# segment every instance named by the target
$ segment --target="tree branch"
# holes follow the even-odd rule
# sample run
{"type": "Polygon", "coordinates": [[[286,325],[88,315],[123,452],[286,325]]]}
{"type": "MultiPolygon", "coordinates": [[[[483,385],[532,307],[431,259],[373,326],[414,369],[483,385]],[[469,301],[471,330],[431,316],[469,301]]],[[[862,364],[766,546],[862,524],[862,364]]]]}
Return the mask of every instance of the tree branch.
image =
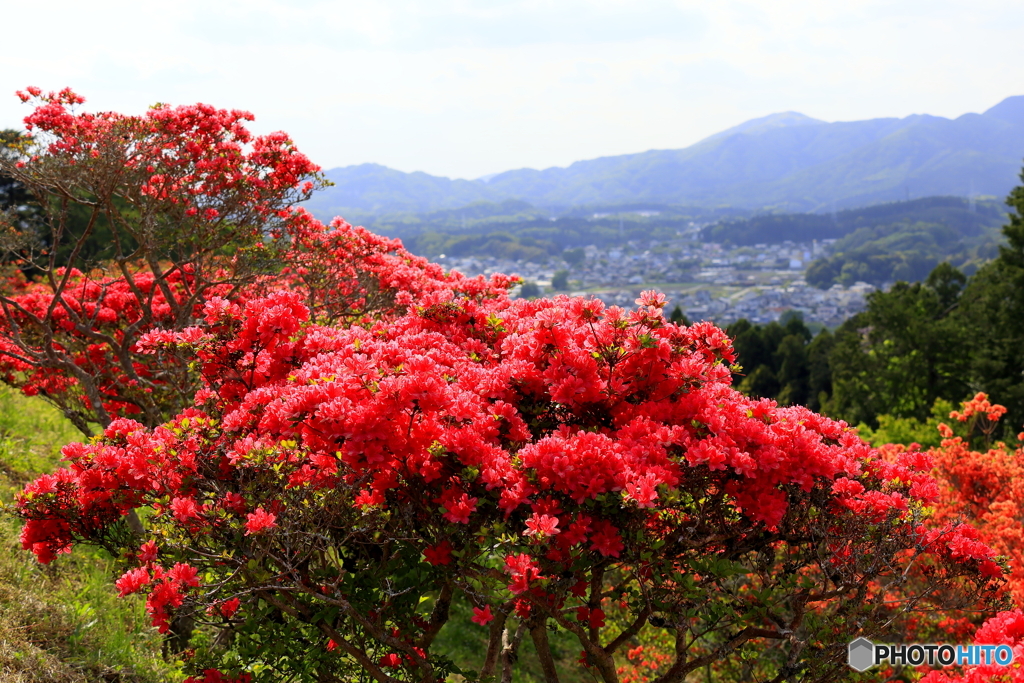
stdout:
{"type": "Polygon", "coordinates": [[[560,683],[552,656],[547,633],[547,617],[542,617],[535,619],[530,631],[532,640],[534,644],[541,666],[544,677],[545,683],[560,683]]]}

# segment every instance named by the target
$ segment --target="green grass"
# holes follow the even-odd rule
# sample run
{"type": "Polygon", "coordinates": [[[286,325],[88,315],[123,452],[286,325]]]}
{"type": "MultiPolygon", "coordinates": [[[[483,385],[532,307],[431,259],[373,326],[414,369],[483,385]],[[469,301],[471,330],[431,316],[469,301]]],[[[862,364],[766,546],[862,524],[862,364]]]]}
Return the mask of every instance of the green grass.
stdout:
{"type": "MultiPolygon", "coordinates": [[[[61,683],[103,681],[126,683],[143,683],[181,680],[177,664],[164,662],[160,654],[161,638],[149,624],[141,597],[118,598],[112,583],[116,573],[114,560],[101,550],[82,547],[43,566],[19,545],[20,522],[6,511],[0,512],[0,681],[14,683],[61,683]]],[[[0,388],[0,502],[8,506],[22,486],[36,476],[58,467],[61,446],[83,438],[54,408],[39,399],[25,397],[6,388],[0,388]]]]}

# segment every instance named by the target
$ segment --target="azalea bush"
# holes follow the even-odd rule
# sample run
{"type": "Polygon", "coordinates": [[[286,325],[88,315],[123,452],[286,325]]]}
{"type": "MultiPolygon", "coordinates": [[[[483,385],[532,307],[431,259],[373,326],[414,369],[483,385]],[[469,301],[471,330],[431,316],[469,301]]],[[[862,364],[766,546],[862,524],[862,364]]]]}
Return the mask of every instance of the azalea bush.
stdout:
{"type": "Polygon", "coordinates": [[[1002,612],[985,622],[975,635],[973,642],[980,645],[1008,645],[1013,651],[1013,663],[1009,666],[992,663],[963,667],[963,670],[937,670],[926,673],[920,683],[1024,683],[1024,671],[1019,663],[1024,657],[1024,613],[1019,609],[1014,610],[1002,612]]]}
{"type": "Polygon", "coordinates": [[[192,357],[169,348],[146,354],[138,353],[138,341],[147,331],[188,329],[201,319],[203,306],[214,296],[240,303],[273,287],[295,289],[321,320],[357,320],[366,315],[385,316],[403,310],[413,296],[440,288],[456,288],[460,293],[489,296],[504,292],[515,280],[501,275],[488,280],[444,273],[441,268],[405,251],[399,242],[380,237],[338,220],[327,227],[303,211],[294,211],[288,224],[289,245],[279,251],[280,271],[241,283],[221,283],[196,292],[195,270],[189,263],[180,271],[156,275],[149,269],[126,268],[127,276],[57,269],[62,282],[56,289],[48,279],[20,283],[0,299],[6,315],[0,319],[0,379],[30,395],[39,395],[56,404],[83,433],[91,433],[93,424],[104,427],[117,416],[129,416],[153,427],[189,405],[199,386],[199,376],[190,365],[192,357]]]}
{"type": "Polygon", "coordinates": [[[254,137],[245,127],[252,114],[201,105],[174,107],[156,104],[143,116],[78,111],[84,99],[69,89],[48,93],[33,87],[17,95],[35,108],[25,119],[27,133],[0,157],[0,169],[33,196],[42,217],[32,223],[0,221],[0,247],[5,263],[18,266],[33,282],[2,294],[4,379],[52,401],[86,434],[90,424],[105,426],[113,416],[131,412],[153,426],[172,415],[195,390],[178,363],[143,364],[132,351],[141,333],[157,327],[181,329],[191,324],[197,309],[212,294],[227,295],[265,270],[269,250],[291,216],[290,206],[320,185],[319,168],[302,155],[283,132],[254,137]]]}
{"type": "Polygon", "coordinates": [[[250,292],[266,292],[276,289],[290,289],[300,293],[311,317],[322,323],[350,324],[370,317],[380,319],[406,312],[410,304],[429,293],[438,292],[471,297],[502,297],[519,281],[518,277],[496,274],[490,277],[465,277],[457,271],[446,272],[441,266],[407,252],[400,240],[382,237],[337,218],[325,226],[303,209],[293,211],[287,230],[288,244],[280,259],[282,266],[280,272],[259,282],[250,292]]]}
{"type": "Polygon", "coordinates": [[[580,644],[580,663],[604,681],[618,681],[620,665],[647,633],[667,633],[674,643],[656,681],[681,681],[691,672],[713,664],[740,676],[754,652],[758,673],[832,681],[845,667],[845,644],[858,634],[878,636],[897,626],[901,612],[925,604],[931,609],[984,602],[1001,575],[994,552],[961,524],[932,529],[922,525],[922,508],[939,494],[927,460],[914,451],[886,462],[844,425],[802,409],[747,399],[729,386],[732,349],[724,332],[707,323],[682,328],[663,320],[663,296],[646,292],[633,312],[578,298],[530,301],[432,291],[393,320],[344,326],[316,324],[298,293],[284,291],[241,305],[214,298],[198,328],[143,336],[142,350],[183,349],[199,359],[204,384],[191,407],[155,430],[126,418],[113,421],[99,442],[65,447],[69,467],[30,484],[19,501],[24,545],[45,562],[80,542],[99,543],[123,555],[128,566],[116,585],[123,594],[144,591],[154,624],[166,630],[169,616],[184,611],[232,631],[232,648],[207,647],[192,660],[198,669],[309,678],[360,672],[377,680],[442,680],[460,667],[430,650],[456,599],[470,602],[486,648],[469,679],[509,673],[523,638],[532,638],[547,680],[557,680],[547,631],[568,630],[580,644]],[[128,510],[150,508],[148,539],[136,545],[121,521],[128,510]],[[915,561],[930,566],[927,586],[907,585],[904,569],[915,561]]]}
{"type": "Polygon", "coordinates": [[[0,380],[55,403],[84,434],[106,426],[113,418],[129,415],[153,428],[189,405],[200,384],[187,359],[168,351],[142,356],[136,350],[140,336],[155,329],[182,330],[194,325],[207,301],[216,296],[239,302],[277,288],[297,289],[317,316],[353,320],[368,313],[400,309],[407,298],[440,286],[472,294],[504,290],[513,283],[508,277],[486,281],[450,274],[403,249],[400,244],[339,221],[327,227],[294,205],[324,183],[319,171],[282,132],[254,137],[244,125],[254,118],[248,112],[220,110],[204,104],[176,107],[156,105],[143,116],[78,111],[84,98],[69,90],[47,93],[33,87],[18,95],[35,108],[25,120],[29,133],[11,142],[0,159],[0,169],[34,197],[40,218],[29,223],[14,214],[0,216],[0,266],[15,269],[0,292],[0,380]]]}
{"type": "Polygon", "coordinates": [[[106,547],[123,566],[115,585],[122,595],[143,593],[153,626],[187,641],[193,620],[203,625],[187,664],[197,681],[308,680],[440,681],[457,672],[468,680],[510,680],[525,639],[532,641],[545,681],[559,680],[549,633],[569,634],[579,645],[578,665],[600,680],[681,681],[700,669],[722,680],[833,680],[845,670],[845,644],[855,636],[895,637],[921,612],[996,609],[1004,575],[998,556],[973,527],[955,519],[927,521],[940,493],[930,456],[915,450],[875,451],[846,426],[805,409],[746,398],[730,386],[735,355],[728,336],[709,322],[685,327],[665,320],[663,295],[646,291],[630,311],[586,299],[511,300],[512,277],[464,279],[340,219],[326,226],[293,205],[319,183],[318,171],[281,133],[254,139],[241,125],[250,115],[206,107],[156,107],[142,117],[76,113],[77,94],[30,91],[22,97],[38,106],[27,120],[37,135],[10,167],[34,193],[47,217],[49,236],[9,224],[6,254],[23,272],[1,297],[0,365],[5,381],[56,403],[86,434],[99,425],[100,437],[62,450],[67,466],[28,485],[18,499],[23,545],[46,564],[82,542],[106,547]],[[467,609],[481,644],[478,661],[453,662],[436,647],[455,610],[467,609]],[[100,227],[112,236],[109,246],[89,239],[100,227]]]}
{"type": "MultiPolygon", "coordinates": [[[[916,453],[920,463],[928,463],[937,485],[937,495],[929,507],[929,526],[970,525],[960,533],[995,550],[1007,568],[1006,581],[998,589],[999,596],[982,595],[978,604],[956,612],[923,610],[905,619],[897,642],[943,642],[1011,645],[1017,661],[1024,657],[1024,619],[1019,608],[1024,602],[1024,510],[1020,507],[1024,496],[1024,447],[991,441],[1008,409],[990,401],[986,393],[979,393],[956,409],[939,401],[933,411],[936,445],[922,452],[919,443],[881,444],[878,456],[892,463],[916,453]],[[992,606],[1008,608],[993,616],[992,606]]],[[[664,639],[653,638],[630,651],[628,664],[619,672],[632,681],[651,681],[667,656],[668,646],[664,639]]],[[[923,680],[931,683],[1009,682],[1023,680],[1019,671],[992,664],[933,672],[923,680]]],[[[908,566],[907,582],[912,585],[929,581],[930,566],[926,563],[908,566]]],[[[910,431],[922,432],[927,425],[916,424],[910,431]]],[[[1024,443],[1024,433],[1019,433],[1016,441],[1024,443]]],[[[888,674],[912,674],[890,670],[888,674]]],[[[911,588],[910,592],[920,592],[920,588],[911,588]]]]}
{"type": "MultiPolygon", "coordinates": [[[[983,540],[1009,561],[1010,571],[1006,588],[1016,605],[1024,607],[1024,446],[1012,447],[1003,442],[992,443],[991,438],[1006,410],[1004,406],[992,404],[984,393],[979,393],[972,399],[963,403],[961,409],[950,413],[952,425],[940,424],[941,446],[932,450],[936,468],[934,473],[940,484],[940,495],[935,514],[937,522],[967,521],[978,529],[983,540]]],[[[1024,441],[1024,432],[1017,436],[1018,441],[1024,441]]]]}
{"type": "MultiPolygon", "coordinates": [[[[991,439],[1007,410],[1004,406],[991,403],[987,394],[980,393],[949,414],[950,424],[940,423],[941,445],[930,450],[935,463],[934,473],[941,486],[935,506],[935,522],[966,521],[977,529],[979,538],[1007,559],[1010,570],[1004,590],[1016,608],[1004,611],[978,625],[982,621],[977,614],[958,619],[939,619],[935,632],[945,634],[945,640],[953,642],[972,642],[985,645],[1008,645],[1014,650],[1014,662],[1024,661],[1024,616],[1020,609],[1024,602],[1024,511],[1021,507],[1024,499],[1024,446],[1013,448],[1002,442],[992,443],[991,439]]],[[[1016,683],[1024,680],[1020,665],[1009,667],[987,664],[929,673],[923,683],[1016,683]]],[[[1018,442],[1024,442],[1024,432],[1017,435],[1018,442]]]]}

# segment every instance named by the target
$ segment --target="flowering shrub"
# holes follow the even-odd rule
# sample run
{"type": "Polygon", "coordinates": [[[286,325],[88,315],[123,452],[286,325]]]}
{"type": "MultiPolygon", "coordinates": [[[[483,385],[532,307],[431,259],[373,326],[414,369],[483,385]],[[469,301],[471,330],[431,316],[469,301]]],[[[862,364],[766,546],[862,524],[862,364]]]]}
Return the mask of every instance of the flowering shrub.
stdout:
{"type": "MultiPolygon", "coordinates": [[[[1005,594],[1000,602],[986,601],[988,607],[1009,602],[1016,607],[985,619],[985,605],[958,616],[940,612],[911,619],[901,641],[973,643],[981,645],[1009,645],[1013,649],[1015,663],[1024,658],[1024,617],[1019,608],[1024,602],[1024,515],[1021,505],[1024,494],[1024,447],[1013,449],[1001,442],[991,445],[991,437],[1007,410],[1004,406],[992,404],[985,393],[979,393],[948,414],[953,426],[939,422],[941,445],[918,455],[931,461],[939,492],[932,506],[931,525],[949,527],[960,524],[961,552],[982,546],[993,549],[1008,566],[1007,581],[997,589],[1005,594]],[[973,450],[971,443],[984,445],[984,450],[973,450]]],[[[987,663],[927,672],[928,666],[919,667],[925,673],[921,683],[1009,683],[1024,681],[1019,665],[1009,667],[987,663]]],[[[917,452],[918,445],[889,444],[880,448],[883,458],[893,459],[917,452]]],[[[917,582],[928,581],[927,571],[912,571],[910,575],[917,582]]],[[[1017,440],[1024,441],[1023,432],[1017,440]]]]}
{"type": "MultiPolygon", "coordinates": [[[[306,680],[349,672],[382,681],[440,681],[459,667],[431,649],[456,600],[468,602],[486,648],[469,680],[510,674],[522,637],[531,636],[547,680],[558,680],[547,634],[553,628],[572,633],[581,647],[580,663],[605,682],[618,681],[623,664],[638,661],[667,683],[713,664],[725,677],[750,680],[753,665],[743,649],[756,646],[756,678],[800,674],[806,680],[832,680],[845,669],[845,644],[858,634],[884,636],[900,628],[900,614],[917,606],[984,605],[1002,574],[993,552],[964,526],[926,527],[922,510],[939,495],[927,456],[913,451],[882,458],[843,424],[799,408],[747,399],[730,387],[731,341],[709,322],[684,328],[664,321],[664,296],[645,291],[632,312],[579,298],[508,300],[498,282],[443,287],[434,280],[385,319],[312,314],[302,290],[277,291],[243,302],[213,297],[196,327],[142,335],[139,352],[187,354],[196,359],[203,384],[192,406],[155,429],[126,418],[113,420],[97,442],[66,446],[67,467],[28,485],[17,503],[25,524],[21,542],[44,562],[82,542],[103,544],[126,558],[120,593],[145,592],[154,625],[165,630],[171,615],[186,613],[235,630],[233,649],[201,651],[190,664],[199,670],[284,674],[306,680]],[[123,515],[143,505],[152,509],[146,543],[124,533],[123,515]],[[910,563],[928,565],[927,585],[910,584],[904,571],[910,563]],[[673,644],[667,655],[637,649],[638,643],[667,637],[673,644]]],[[[331,307],[329,292],[311,300],[331,307]]]]}
{"type": "MultiPolygon", "coordinates": [[[[223,282],[196,295],[194,270],[187,263],[181,272],[163,273],[162,282],[149,270],[130,271],[131,277],[114,277],[71,270],[58,295],[47,281],[28,284],[6,295],[6,319],[0,321],[0,370],[3,380],[30,395],[41,395],[58,404],[81,430],[88,433],[90,422],[104,426],[115,416],[130,416],[148,425],[155,425],[189,404],[199,385],[197,375],[188,368],[191,358],[164,347],[142,355],[137,344],[142,334],[157,328],[184,329],[201,320],[202,306],[212,297],[228,298],[238,304],[271,286],[294,287],[324,320],[357,320],[366,315],[387,316],[402,311],[413,296],[443,288],[474,296],[501,296],[515,279],[499,276],[489,281],[442,272],[440,268],[406,252],[398,240],[389,240],[337,220],[328,228],[303,212],[297,212],[288,226],[289,237],[296,237],[282,252],[282,260],[290,265],[278,276],[261,278],[240,287],[223,282]]],[[[54,274],[63,279],[65,271],[59,268],[54,274]]]]}
{"type": "MultiPolygon", "coordinates": [[[[195,281],[190,271],[166,273],[159,284],[152,271],[135,271],[130,278],[86,274],[74,269],[58,269],[54,274],[63,281],[59,296],[47,282],[34,282],[4,297],[6,315],[0,322],[0,370],[3,382],[20,388],[28,395],[41,395],[56,403],[80,430],[89,433],[88,423],[108,424],[111,415],[132,415],[148,424],[159,424],[172,407],[188,405],[198,386],[195,378],[188,372],[187,361],[167,352],[143,357],[132,349],[142,331],[161,326],[176,327],[176,318],[195,281]]],[[[223,286],[209,290],[226,294],[230,288],[223,286]]]]}
{"type": "MultiPolygon", "coordinates": [[[[1010,448],[1004,443],[990,444],[991,436],[1006,411],[1004,406],[992,404],[984,393],[979,393],[958,411],[951,411],[949,418],[961,424],[960,435],[950,425],[940,424],[941,446],[931,451],[935,461],[935,475],[940,484],[940,495],[936,505],[935,520],[939,522],[966,520],[976,529],[979,539],[1007,559],[1010,569],[1005,589],[1017,609],[1002,612],[984,622],[972,635],[975,644],[1005,644],[1013,647],[1015,663],[1024,660],[1024,617],[1019,608],[1024,602],[1024,512],[1021,506],[1024,495],[1024,447],[1010,448]],[[983,442],[985,451],[971,449],[971,440],[983,442]]],[[[991,664],[964,667],[957,672],[935,671],[924,676],[921,683],[1016,683],[1024,680],[1020,665],[1008,667],[991,664]]],[[[944,620],[938,625],[958,640],[970,640],[974,625],[968,620],[944,620]]],[[[1017,439],[1024,441],[1024,432],[1017,439]]]]}
{"type": "Polygon", "coordinates": [[[179,330],[193,323],[197,309],[213,294],[225,295],[267,269],[276,239],[291,215],[291,205],[320,185],[319,168],[297,151],[283,132],[253,137],[243,125],[253,115],[201,105],[177,107],[157,105],[141,116],[76,111],[85,100],[69,89],[47,93],[32,87],[18,96],[36,106],[25,122],[30,133],[18,143],[17,154],[0,156],[2,170],[30,191],[42,209],[44,230],[19,224],[1,225],[3,258],[37,279],[27,290],[2,292],[3,373],[7,382],[24,386],[54,402],[86,434],[90,423],[106,426],[114,415],[133,414],[154,427],[186,404],[179,396],[195,393],[178,366],[142,367],[133,349],[141,333],[159,327],[179,330]]]}
{"type": "MultiPolygon", "coordinates": [[[[956,436],[950,426],[940,424],[939,429],[943,437],[941,447],[932,450],[935,466],[935,475],[940,484],[940,494],[936,510],[936,520],[943,523],[964,519],[977,529],[981,539],[1009,561],[1010,569],[1006,588],[1016,605],[1024,605],[1024,447],[1011,448],[1000,441],[982,451],[970,448],[971,433],[978,430],[986,443],[1006,410],[1004,406],[991,404],[985,394],[980,393],[964,404],[962,410],[950,412],[950,418],[964,424],[968,428],[966,436],[956,436]]],[[[1024,440],[1023,433],[1017,438],[1024,440]]]]}
{"type": "Polygon", "coordinates": [[[295,210],[290,218],[286,230],[288,245],[280,257],[284,266],[279,274],[265,280],[263,290],[288,287],[302,293],[304,303],[317,322],[354,322],[367,315],[382,316],[404,312],[410,303],[431,292],[449,292],[468,297],[502,297],[519,279],[497,273],[488,280],[481,277],[467,278],[455,271],[446,273],[442,267],[408,252],[399,240],[378,236],[361,227],[354,227],[338,217],[326,227],[303,210],[295,210]]]}
{"type": "Polygon", "coordinates": [[[1024,683],[1024,669],[1019,664],[1024,658],[1024,613],[1018,610],[1003,612],[989,620],[977,631],[974,642],[980,645],[1009,645],[1013,651],[1013,665],[1009,666],[988,663],[975,666],[965,667],[965,671],[958,672],[940,671],[929,672],[921,679],[921,683],[1024,683]]]}
{"type": "Polygon", "coordinates": [[[316,167],[281,133],[253,137],[243,125],[254,117],[248,112],[219,110],[204,104],[179,107],[158,104],[142,116],[74,111],[84,100],[69,90],[46,94],[32,87],[20,97],[37,105],[25,122],[34,135],[15,157],[1,156],[2,169],[32,191],[43,208],[50,234],[35,234],[21,224],[1,225],[7,234],[0,244],[7,261],[36,276],[32,282],[12,277],[0,294],[0,380],[51,401],[84,433],[127,415],[153,428],[189,405],[199,383],[186,358],[165,348],[147,356],[136,352],[140,336],[155,329],[182,330],[195,326],[210,298],[219,297],[238,303],[276,288],[296,288],[320,320],[356,320],[362,316],[403,310],[412,297],[441,287],[472,296],[492,296],[505,292],[512,278],[466,279],[407,253],[398,241],[384,239],[339,221],[328,227],[293,206],[322,182],[316,167]]]}

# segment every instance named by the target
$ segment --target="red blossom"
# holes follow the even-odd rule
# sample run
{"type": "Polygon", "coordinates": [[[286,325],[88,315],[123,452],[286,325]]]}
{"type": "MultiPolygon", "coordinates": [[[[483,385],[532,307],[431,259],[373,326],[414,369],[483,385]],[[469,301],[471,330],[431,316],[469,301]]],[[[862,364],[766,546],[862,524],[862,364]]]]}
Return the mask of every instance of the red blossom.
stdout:
{"type": "Polygon", "coordinates": [[[381,657],[378,661],[378,665],[388,668],[397,668],[401,666],[402,662],[401,657],[395,653],[391,653],[381,657]]]}
{"type": "Polygon", "coordinates": [[[186,563],[176,563],[167,574],[170,578],[187,586],[195,587],[199,585],[199,579],[197,570],[186,563]]]}
{"type": "Polygon", "coordinates": [[[246,521],[245,525],[246,529],[245,535],[255,534],[259,534],[277,526],[276,521],[277,518],[275,514],[266,512],[261,505],[253,512],[246,515],[246,521]]]}
{"type": "Polygon", "coordinates": [[[178,521],[186,522],[198,518],[200,514],[200,508],[194,499],[187,497],[174,497],[171,502],[170,507],[173,514],[178,521]]]}
{"type": "Polygon", "coordinates": [[[513,594],[519,595],[529,590],[531,581],[545,579],[540,574],[539,567],[529,554],[507,555],[505,562],[506,571],[513,580],[508,587],[513,594]]]}
{"type": "Polygon", "coordinates": [[[149,574],[146,569],[140,567],[126,572],[115,583],[121,597],[137,592],[144,586],[149,584],[150,580],[149,574]]]}
{"type": "Polygon", "coordinates": [[[452,554],[453,547],[450,541],[446,539],[435,545],[428,547],[424,550],[424,555],[428,563],[437,566],[450,564],[452,560],[452,554]]]}
{"type": "Polygon", "coordinates": [[[472,622],[481,625],[487,625],[493,618],[491,611],[490,605],[486,605],[482,608],[478,607],[473,607],[473,617],[471,618],[472,622]]]}
{"type": "Polygon", "coordinates": [[[545,514],[534,514],[526,520],[527,531],[523,534],[527,536],[534,536],[539,539],[559,534],[558,519],[556,516],[545,514]]]}
{"type": "Polygon", "coordinates": [[[148,563],[156,561],[158,554],[158,548],[155,542],[151,540],[143,544],[140,548],[137,556],[140,562],[144,563],[148,563]]]}
{"type": "Polygon", "coordinates": [[[222,616],[226,618],[231,618],[238,610],[241,604],[240,599],[236,597],[225,601],[221,604],[219,610],[222,616]]]}
{"type": "Polygon", "coordinates": [[[441,496],[434,501],[444,509],[443,517],[452,522],[465,524],[469,522],[470,516],[475,509],[477,498],[471,497],[466,493],[456,488],[453,488],[445,490],[441,496]]]}
{"type": "Polygon", "coordinates": [[[625,546],[617,529],[611,524],[603,520],[598,523],[596,531],[590,535],[591,544],[591,548],[599,552],[605,556],[618,557],[625,546]]]}

